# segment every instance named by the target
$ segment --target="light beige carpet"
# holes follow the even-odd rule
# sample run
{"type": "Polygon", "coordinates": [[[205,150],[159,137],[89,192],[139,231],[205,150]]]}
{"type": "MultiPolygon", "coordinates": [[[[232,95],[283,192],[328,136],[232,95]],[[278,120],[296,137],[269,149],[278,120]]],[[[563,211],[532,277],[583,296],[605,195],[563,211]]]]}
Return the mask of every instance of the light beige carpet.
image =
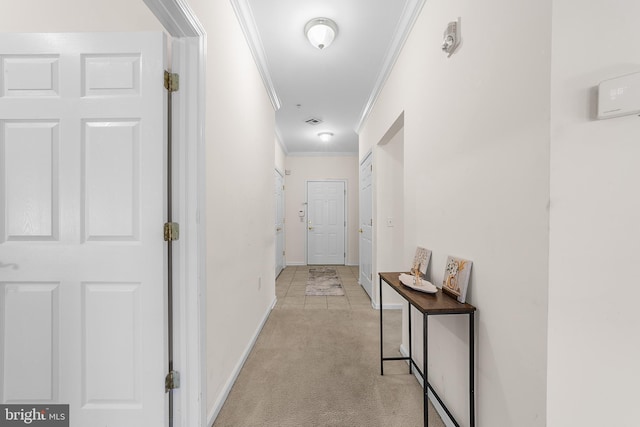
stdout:
{"type": "MultiPolygon", "coordinates": [[[[310,310],[283,307],[273,310],[213,427],[412,427],[422,426],[423,415],[422,390],[414,377],[409,374],[406,362],[385,362],[385,376],[380,376],[379,353],[379,312],[367,307],[344,310],[310,310]]],[[[400,338],[400,312],[385,310],[385,356],[397,355],[400,338]]],[[[429,413],[431,427],[445,427],[430,404],[429,413]]]]}

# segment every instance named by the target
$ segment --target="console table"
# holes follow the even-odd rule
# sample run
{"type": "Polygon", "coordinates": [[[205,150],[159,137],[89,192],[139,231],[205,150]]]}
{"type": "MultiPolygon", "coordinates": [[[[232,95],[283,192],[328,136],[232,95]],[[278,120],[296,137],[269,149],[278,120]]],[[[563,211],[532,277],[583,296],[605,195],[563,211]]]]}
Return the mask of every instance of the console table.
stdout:
{"type": "Polygon", "coordinates": [[[470,426],[475,427],[474,366],[474,355],[475,351],[474,338],[474,315],[476,308],[469,304],[461,303],[445,294],[439,289],[435,294],[423,293],[402,285],[399,279],[401,273],[379,273],[380,321],[380,361],[381,375],[384,375],[384,362],[391,360],[409,360],[409,374],[415,368],[423,380],[424,416],[424,426],[428,426],[428,390],[430,389],[435,397],[456,426],[459,425],[444,403],[431,386],[428,381],[428,316],[435,315],[469,314],[469,388],[470,426]],[[383,357],[383,319],[382,288],[383,282],[387,284],[408,302],[409,352],[408,357],[383,357]],[[412,346],[412,331],[411,310],[412,306],[423,314],[423,364],[424,374],[419,368],[413,359],[412,346]]]}

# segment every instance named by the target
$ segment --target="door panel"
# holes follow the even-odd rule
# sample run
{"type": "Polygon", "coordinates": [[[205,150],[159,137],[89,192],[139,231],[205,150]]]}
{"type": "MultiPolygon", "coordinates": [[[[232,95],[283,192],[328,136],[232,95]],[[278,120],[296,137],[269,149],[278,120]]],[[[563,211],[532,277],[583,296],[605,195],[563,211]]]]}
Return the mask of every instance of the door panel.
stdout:
{"type": "Polygon", "coordinates": [[[58,317],[59,313],[58,299],[59,295],[59,283],[22,282],[24,283],[4,283],[0,300],[0,305],[5,309],[2,323],[21,326],[5,328],[4,339],[3,365],[15,368],[4,370],[3,399],[5,403],[30,402],[56,402],[58,395],[58,375],[59,331],[58,317]],[[25,353],[29,359],[25,361],[25,353]]]}
{"type": "Polygon", "coordinates": [[[108,120],[98,121],[84,121],[83,126],[84,135],[83,142],[82,175],[83,190],[82,194],[84,211],[83,222],[84,238],[88,241],[111,241],[118,240],[139,241],[140,202],[139,198],[140,154],[139,150],[140,128],[140,121],[108,120]]]}
{"type": "Polygon", "coordinates": [[[373,281],[372,260],[373,256],[372,243],[372,157],[370,153],[360,165],[360,228],[359,249],[360,267],[359,265],[360,274],[359,279],[360,283],[371,298],[373,298],[373,281]]]}
{"type": "Polygon", "coordinates": [[[345,212],[346,198],[345,183],[341,181],[311,181],[307,183],[308,223],[308,232],[307,236],[308,242],[308,264],[316,265],[321,264],[330,264],[345,265],[345,212]]]}
{"type": "Polygon", "coordinates": [[[162,85],[165,43],[162,33],[102,34],[3,34],[0,39],[0,247],[0,402],[69,403],[71,427],[165,425],[164,387],[165,363],[165,262],[162,232],[164,217],[164,89],[162,85]]]}
{"type": "Polygon", "coordinates": [[[140,349],[138,344],[142,338],[140,327],[140,314],[138,309],[141,283],[82,283],[83,326],[82,347],[84,361],[83,406],[98,408],[106,404],[118,404],[122,407],[141,405],[141,379],[139,374],[142,363],[140,349]],[[112,374],[118,371],[118,375],[112,374]]]}
{"type": "Polygon", "coordinates": [[[55,121],[27,120],[22,121],[10,120],[0,120],[1,148],[4,148],[4,197],[5,205],[11,208],[4,211],[5,220],[0,224],[2,228],[6,223],[6,229],[2,234],[5,240],[24,240],[37,241],[57,239],[58,213],[58,168],[57,161],[59,154],[59,123],[55,121]]]}

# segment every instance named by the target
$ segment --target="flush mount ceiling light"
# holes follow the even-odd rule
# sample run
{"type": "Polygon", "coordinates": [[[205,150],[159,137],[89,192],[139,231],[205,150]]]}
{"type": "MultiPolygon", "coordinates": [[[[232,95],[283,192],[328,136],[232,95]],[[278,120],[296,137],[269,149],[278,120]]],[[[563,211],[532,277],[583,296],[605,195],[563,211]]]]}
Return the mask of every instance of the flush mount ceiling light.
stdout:
{"type": "Polygon", "coordinates": [[[317,134],[323,142],[327,142],[335,135],[331,132],[321,132],[317,134]]]}
{"type": "Polygon", "coordinates": [[[338,30],[336,23],[330,19],[326,18],[316,18],[309,21],[304,27],[305,34],[311,44],[315,47],[321,50],[329,46],[333,41],[337,34],[338,30]]]}

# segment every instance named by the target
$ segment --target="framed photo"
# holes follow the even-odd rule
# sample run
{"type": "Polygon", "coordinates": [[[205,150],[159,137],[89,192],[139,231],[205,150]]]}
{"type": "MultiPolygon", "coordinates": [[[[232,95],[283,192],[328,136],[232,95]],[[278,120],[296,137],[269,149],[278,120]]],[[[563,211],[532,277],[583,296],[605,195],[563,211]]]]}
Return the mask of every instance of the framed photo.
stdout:
{"type": "Polygon", "coordinates": [[[426,273],[431,255],[432,251],[422,247],[417,247],[411,269],[411,272],[416,275],[419,273],[422,278],[426,278],[426,273]]]}
{"type": "Polygon", "coordinates": [[[451,256],[448,256],[445,271],[442,289],[444,292],[456,299],[461,303],[465,302],[469,279],[472,265],[472,261],[462,259],[451,256]]]}

